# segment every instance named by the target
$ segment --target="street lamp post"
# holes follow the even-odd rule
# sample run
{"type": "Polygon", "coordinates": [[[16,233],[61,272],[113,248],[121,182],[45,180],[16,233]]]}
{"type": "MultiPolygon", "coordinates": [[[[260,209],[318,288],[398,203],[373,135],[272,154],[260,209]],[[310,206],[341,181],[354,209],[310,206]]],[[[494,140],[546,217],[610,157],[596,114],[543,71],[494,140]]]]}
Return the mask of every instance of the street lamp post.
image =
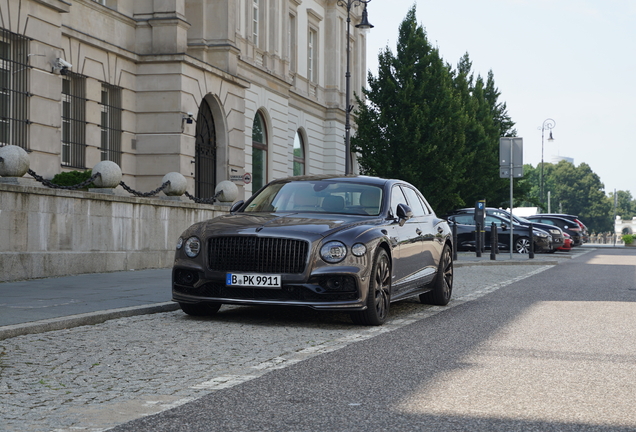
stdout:
{"type": "Polygon", "coordinates": [[[540,199],[541,205],[543,205],[544,199],[544,185],[543,181],[544,165],[544,134],[546,130],[550,131],[548,141],[552,141],[554,140],[551,129],[555,128],[556,122],[552,119],[548,118],[543,122],[542,126],[538,128],[542,131],[542,141],[541,160],[540,183],[540,199]]]}
{"type": "Polygon", "coordinates": [[[351,173],[350,131],[350,115],[354,105],[350,105],[351,93],[351,89],[350,80],[351,76],[350,69],[350,26],[351,20],[350,15],[352,6],[364,5],[364,9],[362,13],[361,22],[354,27],[365,30],[375,27],[368,22],[367,5],[371,0],[338,0],[338,6],[344,6],[347,10],[346,48],[346,72],[345,76],[346,80],[345,123],[345,176],[351,173]]]}

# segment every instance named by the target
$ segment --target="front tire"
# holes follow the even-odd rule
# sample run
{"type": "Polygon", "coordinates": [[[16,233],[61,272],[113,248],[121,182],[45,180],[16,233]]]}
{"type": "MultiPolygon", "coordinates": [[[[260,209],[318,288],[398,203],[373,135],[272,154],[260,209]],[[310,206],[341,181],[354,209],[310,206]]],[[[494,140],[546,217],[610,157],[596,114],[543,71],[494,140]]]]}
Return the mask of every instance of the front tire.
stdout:
{"type": "Polygon", "coordinates": [[[530,249],[530,241],[528,237],[519,237],[515,242],[515,249],[514,249],[516,253],[529,253],[530,249]]]}
{"type": "Polygon", "coordinates": [[[353,322],[360,325],[375,326],[382,325],[387,319],[390,307],[391,270],[388,256],[385,250],[380,248],[376,254],[374,265],[372,269],[370,282],[366,302],[366,310],[358,312],[352,312],[351,317],[353,322]]]}
{"type": "Polygon", "coordinates": [[[453,281],[453,263],[450,245],[446,244],[441,255],[437,274],[432,286],[432,290],[422,294],[419,297],[421,303],[442,306],[448,305],[452,295],[453,281]]]}
{"type": "Polygon", "coordinates": [[[182,311],[191,316],[210,316],[216,314],[220,308],[222,304],[220,303],[213,303],[198,303],[194,304],[186,303],[179,303],[182,311]]]}

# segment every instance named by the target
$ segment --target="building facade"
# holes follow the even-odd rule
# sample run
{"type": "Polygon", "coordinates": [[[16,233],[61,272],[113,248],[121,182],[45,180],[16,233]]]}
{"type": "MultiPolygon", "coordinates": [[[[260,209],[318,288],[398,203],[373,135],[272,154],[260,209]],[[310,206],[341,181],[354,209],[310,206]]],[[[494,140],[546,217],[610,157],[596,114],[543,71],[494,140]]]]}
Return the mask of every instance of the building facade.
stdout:
{"type": "MultiPolygon", "coordinates": [[[[89,169],[102,160],[114,161],[121,167],[125,183],[142,192],[157,188],[166,172],[180,172],[188,180],[188,192],[204,199],[213,195],[216,185],[223,180],[234,180],[246,197],[267,181],[293,174],[345,173],[345,105],[346,42],[351,46],[351,86],[358,95],[366,79],[366,36],[352,25],[349,40],[346,31],[347,9],[333,0],[0,0],[0,77],[3,89],[0,93],[0,145],[20,145],[30,153],[31,169],[47,179],[62,171],[89,169]]],[[[359,22],[362,6],[351,8],[352,24],[359,22]]]]}

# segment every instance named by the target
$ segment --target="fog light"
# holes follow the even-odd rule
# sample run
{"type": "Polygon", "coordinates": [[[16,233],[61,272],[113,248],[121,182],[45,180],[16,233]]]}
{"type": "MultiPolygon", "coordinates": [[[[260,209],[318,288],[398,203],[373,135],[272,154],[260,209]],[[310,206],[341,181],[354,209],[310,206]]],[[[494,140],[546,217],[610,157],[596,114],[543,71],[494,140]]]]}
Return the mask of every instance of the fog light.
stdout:
{"type": "Polygon", "coordinates": [[[185,270],[178,270],[175,274],[175,282],[180,285],[193,286],[197,282],[199,278],[197,273],[193,271],[185,270]]]}

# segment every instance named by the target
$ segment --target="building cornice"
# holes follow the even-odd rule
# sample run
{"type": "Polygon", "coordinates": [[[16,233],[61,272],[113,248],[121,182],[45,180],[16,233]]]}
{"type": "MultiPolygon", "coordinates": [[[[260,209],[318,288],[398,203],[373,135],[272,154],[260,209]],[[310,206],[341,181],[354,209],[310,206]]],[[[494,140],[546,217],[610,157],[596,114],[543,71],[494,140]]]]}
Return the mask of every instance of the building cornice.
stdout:
{"type": "Polygon", "coordinates": [[[318,21],[319,22],[323,21],[324,17],[315,11],[316,10],[311,9],[307,9],[307,13],[309,17],[314,19],[318,21]]]}
{"type": "Polygon", "coordinates": [[[58,12],[65,13],[69,13],[70,11],[71,3],[63,0],[35,0],[36,2],[48,7],[58,12]]]}

